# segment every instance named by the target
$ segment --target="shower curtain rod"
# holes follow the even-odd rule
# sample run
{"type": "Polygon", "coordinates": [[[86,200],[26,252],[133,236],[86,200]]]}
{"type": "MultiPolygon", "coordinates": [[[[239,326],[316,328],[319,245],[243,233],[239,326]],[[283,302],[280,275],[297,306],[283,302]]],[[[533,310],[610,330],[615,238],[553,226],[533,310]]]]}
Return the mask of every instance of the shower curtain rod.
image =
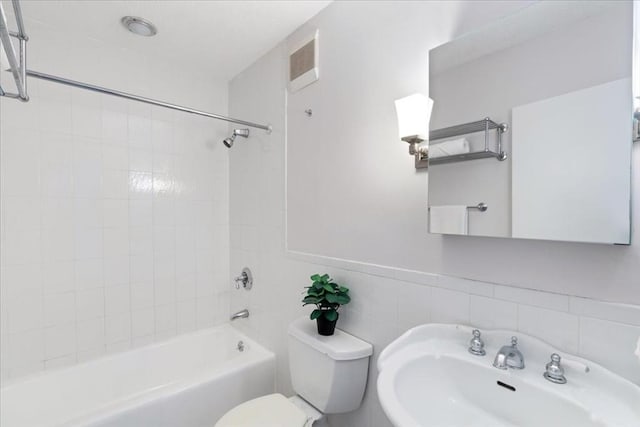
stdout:
{"type": "Polygon", "coordinates": [[[26,56],[28,36],[26,34],[19,0],[12,0],[16,24],[18,28],[17,32],[8,31],[7,17],[0,1],[0,43],[3,47],[9,63],[9,70],[13,75],[18,93],[7,93],[0,85],[0,96],[16,98],[26,103],[29,99],[27,89],[27,76],[45,80],[87,90],[145,103],[184,112],[264,130],[271,134],[272,125],[265,125],[239,119],[224,116],[174,104],[103,87],[60,77],[27,69],[26,56]],[[15,52],[11,37],[17,38],[19,42],[19,53],[15,52]]]}
{"type": "Polygon", "coordinates": [[[128,93],[99,86],[81,82],[56,76],[32,70],[27,70],[26,75],[32,77],[61,84],[127,99],[167,108],[175,110],[221,120],[250,127],[262,129],[270,133],[272,129],[272,125],[265,125],[239,119],[224,116],[195,109],[157,100],[128,93]]]}

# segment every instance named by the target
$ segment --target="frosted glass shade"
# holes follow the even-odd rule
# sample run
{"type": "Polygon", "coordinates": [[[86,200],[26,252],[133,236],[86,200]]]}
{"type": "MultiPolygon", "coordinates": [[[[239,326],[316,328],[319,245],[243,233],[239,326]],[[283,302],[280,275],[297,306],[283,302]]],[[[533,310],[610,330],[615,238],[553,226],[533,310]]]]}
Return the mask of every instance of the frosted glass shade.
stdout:
{"type": "Polygon", "coordinates": [[[395,105],[398,119],[399,139],[416,136],[423,140],[428,140],[428,130],[431,112],[433,104],[433,100],[421,94],[416,93],[412,95],[396,100],[395,105]]]}

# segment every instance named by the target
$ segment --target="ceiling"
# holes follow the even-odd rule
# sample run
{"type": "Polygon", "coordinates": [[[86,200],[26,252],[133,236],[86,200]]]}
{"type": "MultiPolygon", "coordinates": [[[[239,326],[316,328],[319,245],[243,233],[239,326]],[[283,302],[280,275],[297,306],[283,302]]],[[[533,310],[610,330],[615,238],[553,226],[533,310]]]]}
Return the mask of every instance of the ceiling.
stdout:
{"type": "MultiPolygon", "coordinates": [[[[136,51],[187,62],[203,68],[221,78],[230,79],[285,38],[289,34],[329,4],[331,0],[261,0],[257,1],[179,0],[157,0],[135,1],[109,0],[20,0],[28,31],[28,23],[35,21],[83,36],[126,47],[136,51]],[[126,15],[138,16],[154,22],[159,32],[155,37],[141,37],[128,32],[120,23],[120,18],[126,15]]],[[[13,13],[10,2],[4,1],[4,9],[9,14],[13,13]]]]}

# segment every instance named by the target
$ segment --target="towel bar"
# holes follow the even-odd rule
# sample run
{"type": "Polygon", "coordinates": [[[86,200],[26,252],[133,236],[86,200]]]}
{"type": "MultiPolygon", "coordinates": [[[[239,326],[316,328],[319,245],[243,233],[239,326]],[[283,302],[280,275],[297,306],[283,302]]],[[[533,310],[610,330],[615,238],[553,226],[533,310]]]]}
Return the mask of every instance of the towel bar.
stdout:
{"type": "MultiPolygon", "coordinates": [[[[482,212],[483,212],[487,211],[488,207],[488,206],[486,203],[482,202],[477,205],[471,206],[466,206],[467,209],[476,209],[482,212]]],[[[428,207],[429,211],[431,207],[428,207]]]]}

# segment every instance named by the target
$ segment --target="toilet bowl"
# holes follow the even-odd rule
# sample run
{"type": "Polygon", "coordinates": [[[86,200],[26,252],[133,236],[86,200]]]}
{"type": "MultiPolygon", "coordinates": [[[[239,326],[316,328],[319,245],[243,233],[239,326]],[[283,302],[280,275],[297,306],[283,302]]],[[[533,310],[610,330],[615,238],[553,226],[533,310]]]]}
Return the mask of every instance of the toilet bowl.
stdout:
{"type": "Polygon", "coordinates": [[[289,365],[293,388],[297,395],[289,398],[277,393],[259,397],[243,403],[230,410],[216,423],[214,427],[321,427],[326,424],[326,415],[353,411],[360,406],[365,390],[368,372],[369,359],[373,351],[372,345],[339,329],[331,336],[321,336],[317,334],[315,322],[305,317],[292,322],[288,329],[289,365]]]}

